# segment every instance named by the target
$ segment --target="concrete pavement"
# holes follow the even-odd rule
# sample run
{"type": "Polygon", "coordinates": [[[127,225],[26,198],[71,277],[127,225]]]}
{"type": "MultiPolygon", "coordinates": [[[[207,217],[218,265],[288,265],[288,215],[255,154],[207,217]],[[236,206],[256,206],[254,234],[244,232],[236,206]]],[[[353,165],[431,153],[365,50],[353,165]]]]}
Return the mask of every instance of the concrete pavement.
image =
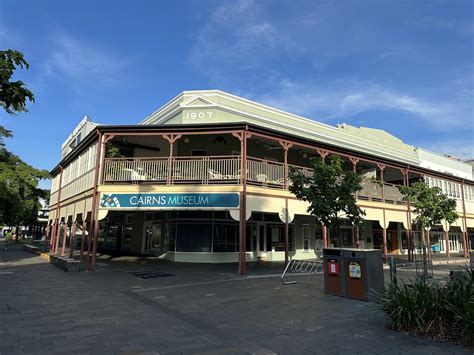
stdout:
{"type": "Polygon", "coordinates": [[[385,329],[383,316],[375,310],[373,304],[323,295],[322,276],[299,276],[295,285],[283,286],[277,276],[280,271],[271,267],[267,270],[251,272],[251,276],[244,278],[237,276],[234,267],[227,266],[162,263],[150,265],[111,263],[100,261],[96,272],[66,273],[51,265],[41,257],[24,252],[15,246],[6,251],[0,250],[0,354],[24,353],[47,354],[55,353],[114,354],[156,353],[165,354],[251,354],[300,354],[309,353],[332,354],[354,353],[369,354],[395,353],[414,354],[470,354],[467,349],[450,344],[436,342],[385,329]]]}

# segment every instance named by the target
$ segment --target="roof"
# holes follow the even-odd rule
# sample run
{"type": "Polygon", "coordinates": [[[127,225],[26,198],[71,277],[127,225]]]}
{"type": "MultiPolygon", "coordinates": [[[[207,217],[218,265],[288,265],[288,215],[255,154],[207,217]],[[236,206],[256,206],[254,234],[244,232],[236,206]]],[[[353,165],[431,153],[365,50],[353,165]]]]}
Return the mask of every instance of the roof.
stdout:
{"type": "Polygon", "coordinates": [[[140,122],[140,125],[192,124],[197,125],[207,123],[217,124],[234,122],[251,124],[283,133],[300,136],[315,142],[346,149],[377,157],[386,158],[408,164],[418,164],[419,162],[415,147],[382,130],[363,127],[358,128],[347,124],[342,124],[335,127],[265,105],[218,90],[206,90],[202,91],[184,91],[140,122]]]}

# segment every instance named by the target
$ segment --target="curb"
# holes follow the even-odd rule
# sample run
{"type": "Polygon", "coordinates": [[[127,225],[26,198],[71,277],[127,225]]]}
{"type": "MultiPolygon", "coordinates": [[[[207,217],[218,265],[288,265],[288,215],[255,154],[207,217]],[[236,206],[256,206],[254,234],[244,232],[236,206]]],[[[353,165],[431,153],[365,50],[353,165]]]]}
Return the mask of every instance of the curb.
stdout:
{"type": "MultiPolygon", "coordinates": [[[[469,259],[464,259],[460,260],[450,260],[436,261],[432,261],[432,265],[434,266],[441,265],[462,265],[466,264],[466,266],[469,262],[469,259]]],[[[411,262],[407,262],[405,263],[397,263],[396,266],[399,267],[415,267],[415,265],[411,262]]],[[[388,264],[384,264],[383,267],[385,271],[385,269],[389,270],[390,269],[390,265],[388,264]]]]}

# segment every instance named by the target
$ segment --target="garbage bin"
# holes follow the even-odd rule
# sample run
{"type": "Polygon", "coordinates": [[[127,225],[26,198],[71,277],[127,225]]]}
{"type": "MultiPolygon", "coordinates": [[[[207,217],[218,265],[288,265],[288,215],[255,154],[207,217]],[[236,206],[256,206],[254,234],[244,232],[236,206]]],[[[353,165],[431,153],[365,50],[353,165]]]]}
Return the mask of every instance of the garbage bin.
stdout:
{"type": "Polygon", "coordinates": [[[381,250],[377,249],[362,249],[344,248],[340,249],[326,248],[323,252],[325,291],[326,294],[336,295],[366,301],[370,300],[370,289],[379,290],[384,288],[384,280],[382,256],[381,250]]]}
{"type": "Polygon", "coordinates": [[[335,249],[323,248],[323,258],[324,280],[325,280],[324,285],[325,293],[338,296],[345,296],[344,283],[344,278],[343,274],[344,270],[342,256],[342,249],[335,249]]]}
{"type": "Polygon", "coordinates": [[[370,300],[370,290],[379,290],[384,288],[383,260],[382,255],[382,251],[378,249],[344,249],[342,254],[346,269],[345,271],[346,297],[366,301],[370,300]]]}

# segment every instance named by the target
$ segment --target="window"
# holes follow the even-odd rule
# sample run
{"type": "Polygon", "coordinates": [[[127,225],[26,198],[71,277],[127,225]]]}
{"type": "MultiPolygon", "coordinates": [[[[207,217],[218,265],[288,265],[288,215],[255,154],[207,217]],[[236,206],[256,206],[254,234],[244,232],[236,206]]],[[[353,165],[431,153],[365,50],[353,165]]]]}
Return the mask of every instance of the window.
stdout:
{"type": "Polygon", "coordinates": [[[214,224],[213,247],[213,252],[233,252],[237,251],[236,247],[237,245],[236,241],[239,235],[238,224],[214,224]]]}
{"type": "Polygon", "coordinates": [[[195,223],[191,224],[180,223],[177,227],[177,233],[176,250],[179,252],[211,252],[212,224],[199,224],[195,223]]]}

